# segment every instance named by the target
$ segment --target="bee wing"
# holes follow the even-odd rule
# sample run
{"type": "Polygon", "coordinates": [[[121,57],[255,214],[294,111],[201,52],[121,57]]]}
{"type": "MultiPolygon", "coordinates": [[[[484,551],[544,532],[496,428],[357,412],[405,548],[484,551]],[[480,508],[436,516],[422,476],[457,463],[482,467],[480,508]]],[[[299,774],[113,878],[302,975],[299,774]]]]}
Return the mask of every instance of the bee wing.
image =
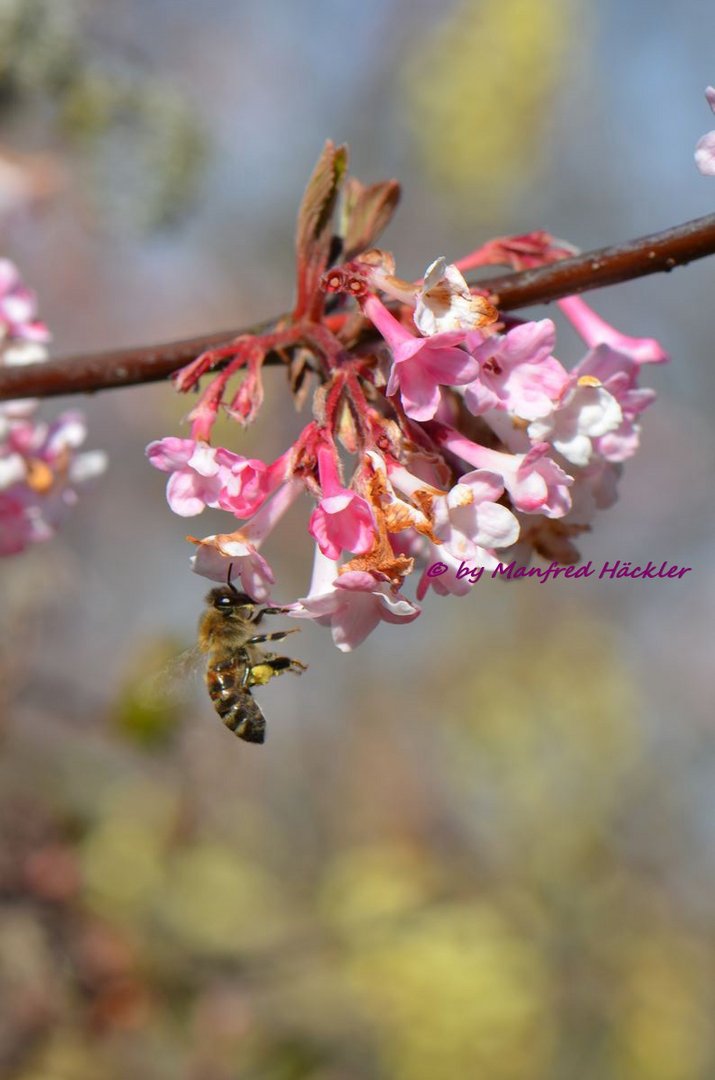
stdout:
{"type": "Polygon", "coordinates": [[[147,692],[153,696],[173,696],[186,697],[191,691],[190,682],[195,680],[199,674],[203,675],[206,667],[206,655],[199,650],[198,646],[193,646],[172,657],[148,677],[145,682],[147,692]]]}

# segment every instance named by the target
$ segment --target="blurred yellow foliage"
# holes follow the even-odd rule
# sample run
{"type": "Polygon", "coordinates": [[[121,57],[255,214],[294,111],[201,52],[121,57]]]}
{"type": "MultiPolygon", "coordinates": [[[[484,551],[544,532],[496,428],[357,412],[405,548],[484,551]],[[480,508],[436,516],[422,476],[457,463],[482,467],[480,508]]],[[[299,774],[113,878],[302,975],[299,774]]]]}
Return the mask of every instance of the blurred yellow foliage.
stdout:
{"type": "Polygon", "coordinates": [[[707,1075],[713,1047],[713,1011],[715,1007],[715,991],[712,950],[703,950],[701,941],[687,937],[674,928],[654,927],[650,932],[628,943],[626,950],[626,975],[621,994],[622,1022],[618,1030],[617,1045],[624,1075],[637,1077],[641,1080],[700,1080],[707,1075]]]}
{"type": "Polygon", "coordinates": [[[162,867],[160,859],[161,845],[156,833],[142,823],[113,820],[105,824],[92,834],[85,847],[83,865],[86,884],[94,908],[110,917],[132,920],[142,916],[149,908],[162,877],[162,867]]]}
{"type": "Polygon", "coordinates": [[[123,921],[140,920],[149,913],[164,876],[164,850],[178,812],[178,798],[157,783],[128,781],[110,788],[103,801],[97,823],[86,839],[82,851],[82,869],[88,899],[94,909],[103,915],[123,921]]]}
{"type": "Polygon", "coordinates": [[[460,217],[477,221],[499,212],[523,188],[534,183],[545,166],[550,118],[558,92],[562,90],[573,63],[569,60],[575,47],[582,45],[584,8],[580,0],[539,0],[462,0],[412,51],[401,80],[402,103],[424,172],[460,217]]]}
{"type": "Polygon", "coordinates": [[[184,949],[203,953],[231,955],[271,944],[284,928],[279,886],[265,869],[218,841],[189,840],[180,837],[181,805],[175,794],[148,784],[128,783],[109,792],[99,822],[86,839],[82,854],[82,867],[87,899],[94,910],[105,917],[146,927],[161,927],[169,936],[180,940],[184,949]]]}
{"type": "Polygon", "coordinates": [[[540,634],[526,613],[523,628],[508,649],[496,644],[480,650],[479,664],[448,692],[456,731],[455,770],[474,794],[476,802],[473,815],[477,829],[491,833],[491,840],[504,846],[540,876],[552,877],[592,857],[614,808],[623,797],[624,784],[642,749],[637,723],[638,696],[603,626],[583,614],[566,616],[550,635],[540,634]]]}
{"type": "Polygon", "coordinates": [[[535,1080],[549,1075],[552,1033],[549,980],[538,951],[524,938],[517,935],[494,907],[485,903],[444,904],[395,924],[379,941],[363,942],[355,952],[350,975],[377,1030],[386,1075],[396,1080],[434,1080],[438,1077],[487,1077],[491,1080],[535,1080]]]}
{"type": "Polygon", "coordinates": [[[54,91],[64,83],[77,64],[81,4],[76,0],[2,0],[0,7],[0,90],[22,91],[36,93],[40,87],[46,86],[54,91]]]}
{"type": "Polygon", "coordinates": [[[158,899],[158,919],[186,948],[206,954],[230,956],[264,948],[278,940],[286,924],[282,914],[280,883],[272,880],[268,871],[218,843],[199,843],[178,853],[171,862],[164,892],[158,899]]]}
{"type": "Polygon", "coordinates": [[[13,1080],[119,1080],[118,1073],[110,1066],[99,1049],[90,1046],[77,1032],[60,1030],[42,1049],[39,1055],[26,1069],[14,1074],[13,1080]]]}
{"type": "Polygon", "coordinates": [[[434,867],[420,849],[385,843],[353,848],[339,854],[329,867],[321,892],[321,907],[330,923],[346,931],[367,930],[372,926],[379,926],[383,920],[404,916],[421,907],[434,887],[434,867]]]}

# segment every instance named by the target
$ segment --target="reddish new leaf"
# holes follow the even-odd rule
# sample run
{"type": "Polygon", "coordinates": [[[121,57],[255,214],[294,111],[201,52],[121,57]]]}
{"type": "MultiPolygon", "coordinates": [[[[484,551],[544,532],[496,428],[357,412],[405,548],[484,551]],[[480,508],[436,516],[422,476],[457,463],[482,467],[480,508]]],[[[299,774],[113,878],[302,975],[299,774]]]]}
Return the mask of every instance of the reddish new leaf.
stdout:
{"type": "Polygon", "coordinates": [[[367,186],[350,176],[345,186],[343,214],[344,225],[341,231],[344,237],[343,261],[348,261],[372,246],[389,222],[398,204],[401,192],[399,183],[395,180],[383,181],[367,186]]]}
{"type": "Polygon", "coordinates": [[[328,140],[307,185],[298,216],[296,243],[297,267],[297,295],[293,316],[294,322],[306,317],[313,321],[319,319],[323,301],[323,295],[319,286],[320,278],[327,268],[332,234],[332,220],[338,195],[347,171],[347,150],[345,146],[336,147],[328,140]]]}

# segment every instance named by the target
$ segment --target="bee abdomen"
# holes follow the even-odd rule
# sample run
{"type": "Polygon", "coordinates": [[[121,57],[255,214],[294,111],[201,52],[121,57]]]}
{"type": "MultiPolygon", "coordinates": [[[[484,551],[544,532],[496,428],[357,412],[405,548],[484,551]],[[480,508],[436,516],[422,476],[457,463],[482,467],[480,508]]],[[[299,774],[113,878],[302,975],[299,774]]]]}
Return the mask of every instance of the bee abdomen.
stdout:
{"type": "Polygon", "coordinates": [[[262,743],[265,737],[265,720],[259,707],[248,691],[236,686],[237,678],[234,671],[213,667],[206,672],[206,681],[209,695],[219,716],[225,725],[239,737],[249,742],[262,743]]]}

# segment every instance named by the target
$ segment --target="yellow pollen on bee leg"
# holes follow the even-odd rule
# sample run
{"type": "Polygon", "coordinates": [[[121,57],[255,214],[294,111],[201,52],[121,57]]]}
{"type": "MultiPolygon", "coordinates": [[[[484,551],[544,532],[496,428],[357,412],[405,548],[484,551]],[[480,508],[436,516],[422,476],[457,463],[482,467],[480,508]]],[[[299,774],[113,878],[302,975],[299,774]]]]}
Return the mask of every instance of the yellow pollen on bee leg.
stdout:
{"type": "Polygon", "coordinates": [[[600,380],[596,377],[591,375],[582,375],[577,381],[577,385],[589,387],[600,387],[602,384],[600,380]]]}
{"type": "Polygon", "coordinates": [[[267,664],[259,664],[251,667],[251,682],[255,685],[265,685],[273,677],[275,673],[272,667],[267,664]]]}

